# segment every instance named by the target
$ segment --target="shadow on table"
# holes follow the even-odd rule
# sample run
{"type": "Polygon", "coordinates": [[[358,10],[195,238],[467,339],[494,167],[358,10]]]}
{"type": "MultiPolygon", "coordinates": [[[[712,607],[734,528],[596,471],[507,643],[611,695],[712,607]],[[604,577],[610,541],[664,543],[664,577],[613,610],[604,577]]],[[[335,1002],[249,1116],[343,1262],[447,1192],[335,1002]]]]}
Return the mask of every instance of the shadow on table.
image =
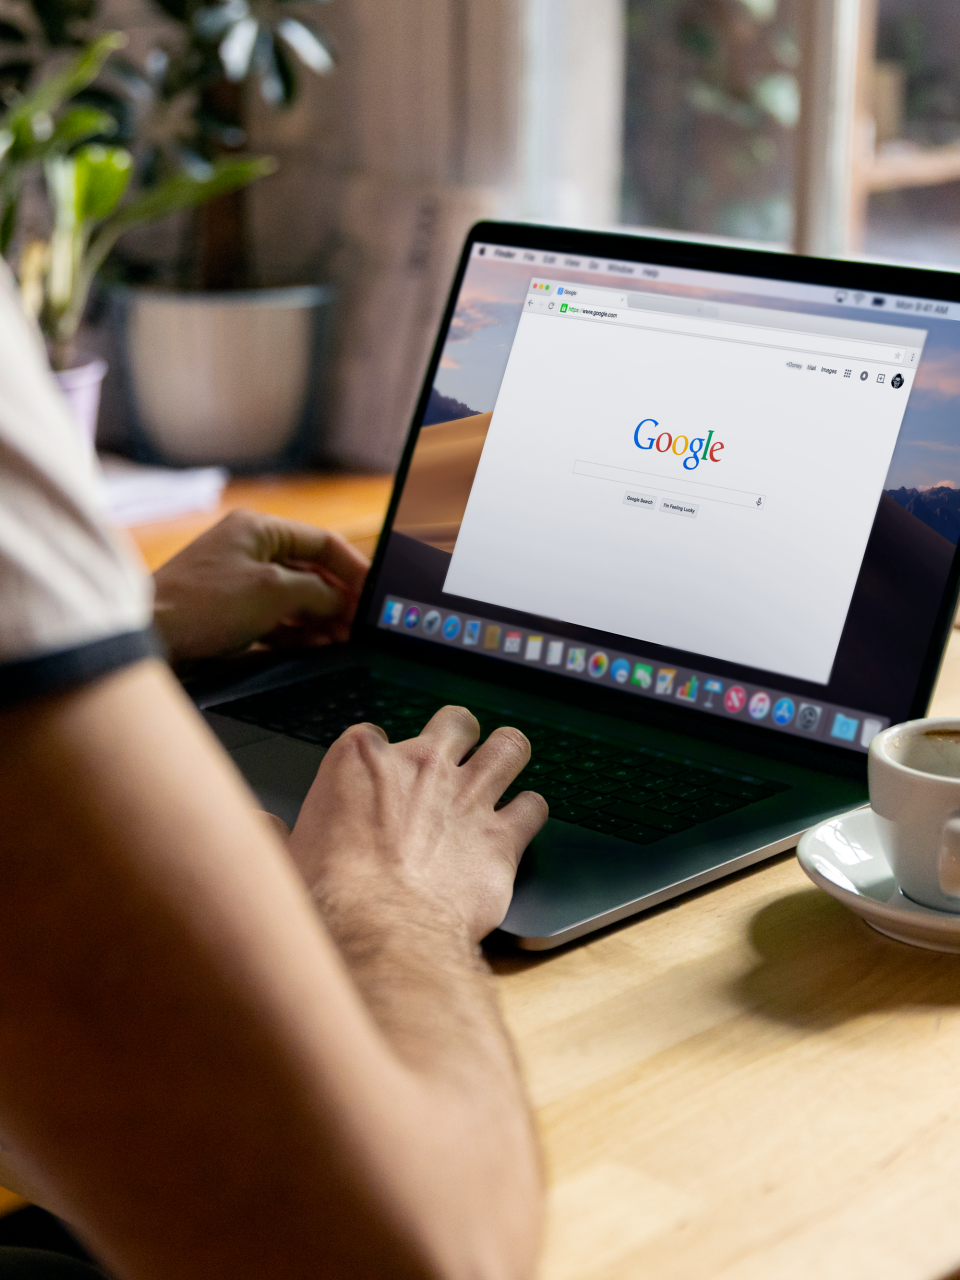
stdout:
{"type": "Polygon", "coordinates": [[[762,958],[756,968],[732,985],[735,999],[752,1012],[775,1021],[801,1027],[832,1027],[862,1015],[904,1008],[960,1006],[960,956],[924,950],[885,938],[820,889],[810,889],[790,894],[761,909],[751,923],[750,940],[762,958]]]}

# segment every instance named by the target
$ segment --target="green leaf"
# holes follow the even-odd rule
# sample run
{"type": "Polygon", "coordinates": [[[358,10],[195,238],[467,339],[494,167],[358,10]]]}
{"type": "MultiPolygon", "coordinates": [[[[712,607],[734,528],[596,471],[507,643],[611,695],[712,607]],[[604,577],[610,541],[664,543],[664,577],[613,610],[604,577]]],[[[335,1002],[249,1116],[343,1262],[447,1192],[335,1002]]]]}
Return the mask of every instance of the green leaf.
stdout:
{"type": "Polygon", "coordinates": [[[18,100],[6,114],[0,118],[0,127],[9,126],[17,121],[29,119],[44,113],[52,113],[68,99],[92,81],[112,52],[127,45],[127,37],[121,32],[112,32],[104,35],[85,48],[64,71],[43,81],[31,92],[18,100]]]}
{"type": "Polygon", "coordinates": [[[109,148],[101,146],[87,146],[78,151],[75,158],[77,169],[77,221],[81,224],[101,222],[115,210],[127,187],[133,171],[132,157],[125,148],[109,148]]]}
{"type": "Polygon", "coordinates": [[[87,106],[79,106],[69,110],[56,122],[53,134],[44,145],[46,154],[64,153],[79,143],[87,141],[99,135],[108,135],[116,132],[116,121],[111,114],[87,106]]]}
{"type": "MultiPolygon", "coordinates": [[[[91,108],[111,117],[112,123],[105,131],[101,141],[111,140],[113,145],[131,146],[136,137],[136,122],[132,94],[126,96],[94,86],[88,86],[73,97],[67,106],[91,108]]],[[[109,69],[112,78],[114,71],[112,60],[109,69]]],[[[146,95],[139,100],[143,103],[146,95]]]]}
{"type": "Polygon", "coordinates": [[[15,197],[7,202],[0,216],[0,256],[4,255],[8,250],[16,224],[18,202],[15,197]]]}
{"type": "Polygon", "coordinates": [[[111,230],[121,224],[117,236],[136,224],[164,217],[173,212],[198,205],[244,186],[275,171],[276,163],[270,156],[247,160],[221,160],[214,164],[208,177],[195,177],[182,173],[165,180],[153,188],[141,193],[120,209],[111,221],[111,230]]]}

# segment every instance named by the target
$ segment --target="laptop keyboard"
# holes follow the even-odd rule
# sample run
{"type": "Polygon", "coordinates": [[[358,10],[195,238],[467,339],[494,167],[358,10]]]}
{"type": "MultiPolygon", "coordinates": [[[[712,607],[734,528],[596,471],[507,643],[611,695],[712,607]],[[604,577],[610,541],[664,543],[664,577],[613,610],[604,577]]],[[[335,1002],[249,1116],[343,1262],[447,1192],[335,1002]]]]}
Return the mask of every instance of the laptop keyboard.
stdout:
{"type": "MultiPolygon", "coordinates": [[[[533,759],[504,794],[502,804],[523,790],[536,790],[548,801],[554,819],[644,845],[709,822],[789,789],[785,784],[729,771],[648,748],[625,747],[612,741],[478,705],[471,705],[484,737],[504,722],[523,730],[532,743],[533,759]]],[[[442,702],[421,689],[357,672],[347,672],[252,696],[210,708],[218,713],[327,748],[350,724],[368,722],[380,725],[394,743],[417,735],[442,702]]]]}

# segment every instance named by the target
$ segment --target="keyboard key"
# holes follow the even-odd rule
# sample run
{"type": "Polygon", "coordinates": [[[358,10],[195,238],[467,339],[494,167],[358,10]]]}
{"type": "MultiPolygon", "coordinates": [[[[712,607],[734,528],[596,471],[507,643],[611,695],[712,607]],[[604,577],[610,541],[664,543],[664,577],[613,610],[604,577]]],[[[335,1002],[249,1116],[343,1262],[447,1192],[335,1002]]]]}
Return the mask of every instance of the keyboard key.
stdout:
{"type": "Polygon", "coordinates": [[[581,787],[576,784],[558,784],[549,778],[540,783],[532,779],[530,784],[524,784],[522,789],[535,790],[542,794],[551,803],[571,800],[574,797],[579,797],[583,792],[581,787]]]}
{"type": "Polygon", "coordinates": [[[681,783],[669,787],[662,793],[665,797],[669,796],[675,799],[682,799],[687,800],[691,803],[708,797],[713,793],[706,787],[681,783]]]}
{"type": "Polygon", "coordinates": [[[692,807],[691,801],[674,799],[666,796],[653,798],[648,802],[650,808],[662,813],[677,815],[683,813],[692,807]]]}
{"type": "Polygon", "coordinates": [[[715,818],[723,817],[730,813],[735,812],[739,805],[735,804],[733,806],[717,805],[709,801],[705,801],[693,806],[685,812],[683,816],[690,821],[697,823],[707,822],[715,818]]]}
{"type": "Polygon", "coordinates": [[[652,760],[647,762],[646,768],[647,772],[665,777],[669,777],[685,771],[683,765],[663,760],[652,760]]]}
{"type": "Polygon", "coordinates": [[[689,768],[684,770],[680,776],[676,779],[677,785],[694,786],[709,786],[713,775],[699,769],[689,768]]]}
{"type": "Polygon", "coordinates": [[[591,810],[598,810],[605,806],[609,803],[609,796],[586,790],[583,790],[578,793],[576,803],[591,810]]]}
{"type": "Polygon", "coordinates": [[[613,834],[630,825],[626,820],[608,814],[596,813],[591,816],[580,820],[577,825],[583,828],[607,834],[613,834]]]}
{"type": "Polygon", "coordinates": [[[589,775],[582,770],[561,766],[552,776],[555,781],[559,783],[575,784],[582,784],[589,775]]]}
{"type": "Polygon", "coordinates": [[[592,756],[585,758],[581,757],[572,759],[570,764],[582,770],[592,773],[597,773],[603,770],[606,763],[605,758],[592,756]]]}
{"type": "Polygon", "coordinates": [[[605,811],[616,817],[622,817],[630,822],[673,833],[688,829],[695,824],[679,816],[669,815],[651,808],[615,800],[605,807],[605,811]]]}
{"type": "Polygon", "coordinates": [[[558,769],[558,765],[547,760],[536,758],[530,761],[523,771],[523,777],[540,777],[554,772],[558,769]]]}
{"type": "Polygon", "coordinates": [[[638,766],[619,763],[620,764],[608,765],[602,772],[602,776],[609,779],[622,782],[627,782],[635,778],[640,771],[638,766]]]}
{"type": "Polygon", "coordinates": [[[661,791],[665,790],[675,783],[675,777],[650,774],[642,774],[632,781],[631,786],[650,792],[661,791]]]}
{"type": "Polygon", "coordinates": [[[591,791],[598,794],[609,794],[620,791],[624,785],[621,780],[602,775],[590,775],[584,781],[584,786],[591,791]]]}
{"type": "Polygon", "coordinates": [[[640,805],[646,804],[657,798],[658,792],[651,789],[638,788],[633,786],[629,786],[615,793],[616,798],[640,805]]]}
{"type": "Polygon", "coordinates": [[[584,819],[590,816],[590,811],[575,804],[562,804],[555,807],[551,806],[550,817],[573,824],[578,824],[584,819]]]}

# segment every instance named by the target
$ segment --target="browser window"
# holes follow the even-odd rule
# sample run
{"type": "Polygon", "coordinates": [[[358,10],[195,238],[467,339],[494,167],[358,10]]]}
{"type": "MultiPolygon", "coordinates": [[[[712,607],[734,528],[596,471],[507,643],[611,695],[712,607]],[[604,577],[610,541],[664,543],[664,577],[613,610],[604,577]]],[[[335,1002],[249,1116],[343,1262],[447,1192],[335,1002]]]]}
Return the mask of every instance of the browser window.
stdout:
{"type": "Polygon", "coordinates": [[[619,260],[477,241],[471,245],[380,562],[369,622],[412,639],[465,650],[482,663],[495,660],[776,732],[864,752],[878,730],[917,712],[916,695],[960,541],[960,450],[956,428],[960,391],[960,302],[659,262],[619,260]]]}
{"type": "Polygon", "coordinates": [[[532,278],[444,584],[447,593],[826,685],[830,675],[926,335],[922,329],[591,289],[536,277],[532,278]]]}

